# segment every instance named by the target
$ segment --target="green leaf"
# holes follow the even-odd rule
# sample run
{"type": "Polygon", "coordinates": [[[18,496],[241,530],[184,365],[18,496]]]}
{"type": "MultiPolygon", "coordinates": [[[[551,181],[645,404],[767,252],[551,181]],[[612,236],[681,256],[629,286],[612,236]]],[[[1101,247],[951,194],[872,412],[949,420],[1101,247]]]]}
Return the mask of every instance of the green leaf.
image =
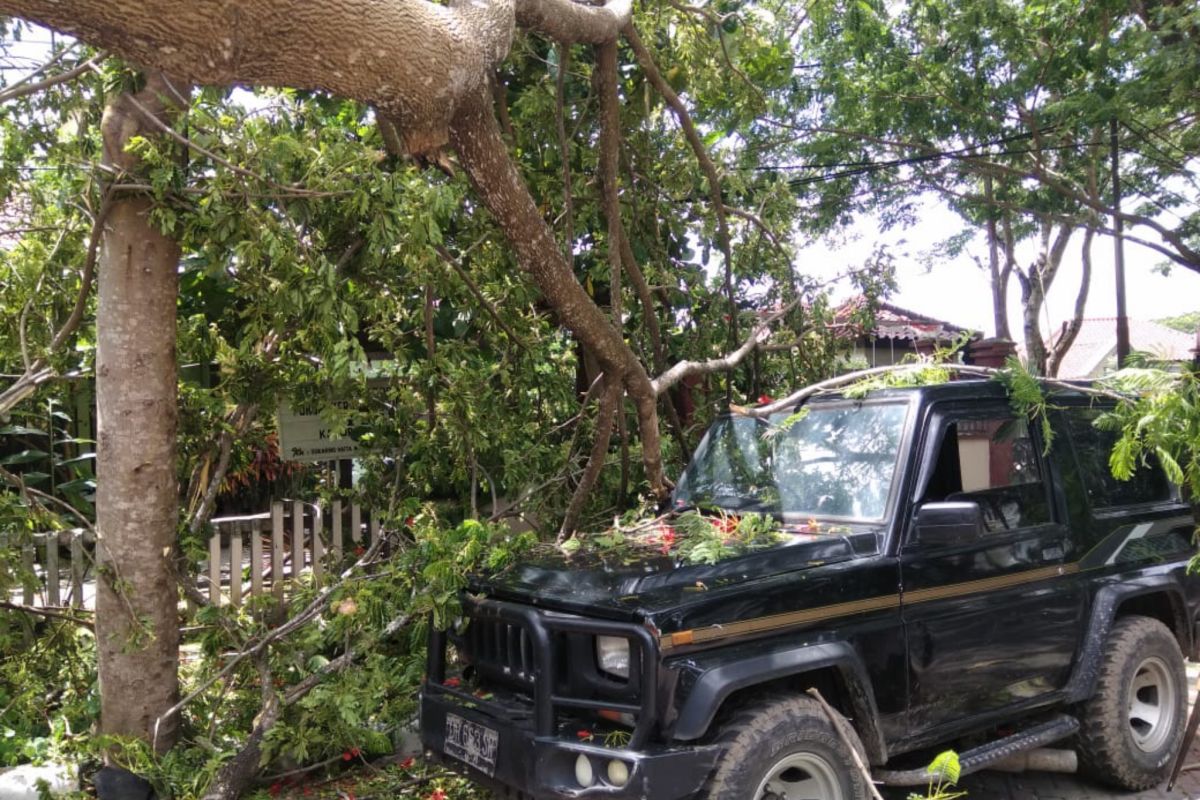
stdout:
{"type": "Polygon", "coordinates": [[[37,436],[48,436],[47,432],[39,429],[18,425],[11,425],[0,428],[0,436],[5,434],[12,435],[37,436]]]}
{"type": "Polygon", "coordinates": [[[44,451],[35,449],[27,449],[17,453],[11,454],[0,458],[0,465],[10,466],[40,461],[43,461],[48,458],[50,454],[44,451]]]}
{"type": "Polygon", "coordinates": [[[1178,486],[1185,482],[1185,476],[1183,470],[1173,455],[1166,448],[1158,447],[1155,451],[1170,482],[1178,486]]]}
{"type": "Polygon", "coordinates": [[[949,750],[941,752],[933,759],[926,769],[932,780],[939,784],[957,785],[961,774],[961,767],[958,755],[954,750],[949,750]]]}

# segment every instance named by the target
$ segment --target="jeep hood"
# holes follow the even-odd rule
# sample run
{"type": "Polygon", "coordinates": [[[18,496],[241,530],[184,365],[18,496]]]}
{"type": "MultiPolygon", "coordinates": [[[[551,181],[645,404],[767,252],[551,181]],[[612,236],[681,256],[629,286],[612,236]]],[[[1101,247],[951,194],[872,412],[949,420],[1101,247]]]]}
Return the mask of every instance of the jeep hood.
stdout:
{"type": "Polygon", "coordinates": [[[670,556],[654,554],[635,557],[582,552],[569,557],[554,549],[514,565],[494,575],[474,580],[470,589],[498,599],[520,602],[563,612],[618,619],[637,619],[702,600],[711,600],[722,588],[736,586],[744,593],[746,583],[777,575],[878,555],[883,532],[876,528],[864,528],[845,534],[819,534],[785,533],[788,540],[769,548],[725,559],[715,564],[680,564],[670,556]]]}

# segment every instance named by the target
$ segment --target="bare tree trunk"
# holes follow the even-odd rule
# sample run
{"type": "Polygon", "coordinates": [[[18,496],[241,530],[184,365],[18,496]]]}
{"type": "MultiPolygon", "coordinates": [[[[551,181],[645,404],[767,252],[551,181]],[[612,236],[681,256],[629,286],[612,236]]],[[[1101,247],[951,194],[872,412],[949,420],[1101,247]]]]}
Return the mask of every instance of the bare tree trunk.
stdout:
{"type": "Polygon", "coordinates": [[[984,177],[985,185],[985,196],[987,203],[988,218],[986,227],[989,250],[989,269],[991,278],[994,324],[997,338],[1011,340],[1012,336],[1009,326],[1007,312],[1007,291],[1011,270],[1007,268],[1011,262],[1006,261],[1004,269],[1000,263],[1000,249],[993,203],[993,178],[989,175],[984,177]]]}
{"type": "MultiPolygon", "coordinates": [[[[160,752],[170,747],[177,735],[177,718],[168,718],[157,732],[154,720],[178,701],[178,595],[171,559],[178,515],[176,467],[176,367],[175,352],[178,244],[161,233],[150,219],[151,201],[141,195],[116,196],[104,231],[99,260],[96,373],[98,418],[97,504],[98,558],[103,579],[98,582],[96,624],[102,733],[151,739],[160,752]]],[[[106,163],[124,172],[137,166],[124,149],[132,137],[157,133],[146,112],[165,117],[180,97],[164,76],[154,72],[138,95],[121,95],[106,109],[102,126],[106,163]]]]}
{"type": "Polygon", "coordinates": [[[1055,342],[1048,356],[1046,376],[1057,377],[1060,366],[1082,327],[1090,285],[1092,265],[1091,250],[1095,229],[1090,225],[1086,228],[1081,250],[1082,269],[1080,286],[1077,295],[1072,318],[1064,324],[1061,334],[1055,342]]]}
{"type": "Polygon", "coordinates": [[[1048,222],[1043,224],[1042,235],[1042,249],[1035,263],[1025,275],[1020,269],[1014,270],[1022,289],[1023,321],[1028,367],[1034,375],[1047,376],[1048,353],[1044,337],[1041,331],[1039,318],[1044,307],[1046,296],[1056,277],[1067,245],[1074,229],[1070,224],[1059,225],[1055,234],[1055,227],[1048,222]]]}

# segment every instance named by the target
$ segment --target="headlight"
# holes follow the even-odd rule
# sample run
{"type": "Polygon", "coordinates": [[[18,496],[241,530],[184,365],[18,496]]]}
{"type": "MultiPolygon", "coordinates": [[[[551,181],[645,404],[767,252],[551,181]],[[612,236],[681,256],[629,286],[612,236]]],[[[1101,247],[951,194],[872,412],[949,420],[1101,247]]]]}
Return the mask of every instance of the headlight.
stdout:
{"type": "Polygon", "coordinates": [[[601,670],[608,674],[628,679],[630,674],[630,645],[629,640],[623,637],[605,636],[601,635],[596,637],[596,645],[597,661],[601,670]]]}

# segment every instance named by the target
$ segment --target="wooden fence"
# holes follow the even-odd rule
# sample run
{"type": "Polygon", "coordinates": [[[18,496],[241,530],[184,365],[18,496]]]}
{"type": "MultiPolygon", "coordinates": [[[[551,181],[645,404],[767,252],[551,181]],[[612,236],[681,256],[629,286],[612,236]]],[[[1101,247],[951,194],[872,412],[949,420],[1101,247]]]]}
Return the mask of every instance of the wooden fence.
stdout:
{"type": "MultiPolygon", "coordinates": [[[[248,598],[268,591],[282,597],[289,582],[307,573],[318,583],[339,572],[349,557],[377,542],[381,534],[379,517],[357,504],[336,500],[326,504],[290,500],[273,502],[270,511],[259,514],[216,518],[211,521],[213,532],[208,543],[208,558],[197,566],[202,585],[212,603],[240,605],[248,598]]],[[[94,533],[83,528],[50,533],[35,533],[21,546],[21,559],[26,571],[37,576],[36,585],[24,585],[17,593],[24,605],[49,608],[67,606],[94,608],[94,533]]]]}
{"type": "Polygon", "coordinates": [[[41,585],[37,587],[26,584],[19,591],[24,606],[59,607],[68,605],[78,607],[89,605],[89,598],[85,598],[85,584],[93,577],[92,553],[94,546],[94,534],[88,530],[77,528],[58,532],[34,533],[29,541],[21,545],[21,561],[26,572],[38,575],[41,585]],[[64,550],[69,554],[65,557],[61,556],[64,550]]]}
{"type": "Polygon", "coordinates": [[[339,573],[347,555],[377,542],[381,529],[378,517],[365,512],[361,505],[335,500],[327,506],[295,500],[273,503],[269,513],[237,517],[223,517],[212,520],[214,531],[209,540],[209,558],[204,566],[210,603],[240,605],[246,597],[260,595],[269,590],[279,597],[284,593],[287,581],[309,572],[316,583],[324,582],[326,575],[339,573]]]}

